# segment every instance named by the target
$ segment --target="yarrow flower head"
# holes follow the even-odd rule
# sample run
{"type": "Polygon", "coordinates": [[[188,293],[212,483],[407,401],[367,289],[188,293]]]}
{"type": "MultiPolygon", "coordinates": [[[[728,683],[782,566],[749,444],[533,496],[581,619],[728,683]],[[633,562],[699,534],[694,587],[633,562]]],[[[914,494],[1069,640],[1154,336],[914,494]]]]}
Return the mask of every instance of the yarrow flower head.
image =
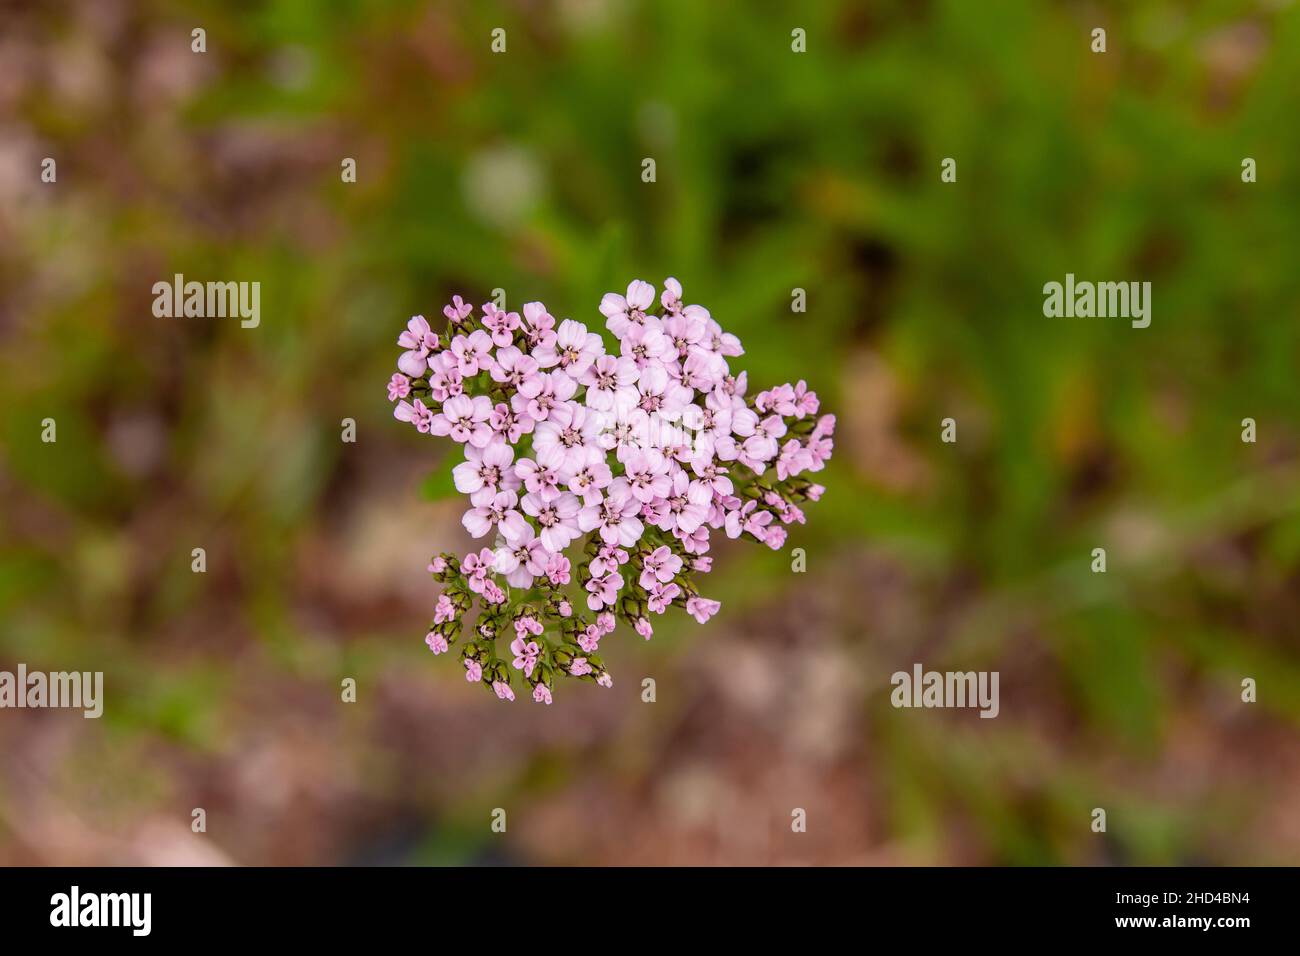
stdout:
{"type": "Polygon", "coordinates": [[[599,652],[602,640],[622,623],[643,640],[654,636],[651,618],[675,607],[702,624],[719,612],[720,603],[701,595],[697,579],[712,570],[711,542],[714,531],[780,549],[826,489],[804,476],[824,469],[832,453],[835,421],[803,379],[748,395],[747,375],[729,364],[744,350],[704,306],[687,303],[681,283],[669,277],[661,290],[640,279],[604,296],[592,321],[559,320],[540,302],[527,302],[517,314],[493,302],[476,311],[458,295],[442,311],[447,328],[437,332],[423,315],[412,316],[398,337],[397,368],[385,385],[396,418],[421,433],[457,442],[451,479],[466,499],[462,522],[471,535],[494,543],[464,555],[436,554],[427,569],[443,587],[424,641],[436,656],[458,645],[466,679],[511,702],[519,681],[535,702],[550,705],[557,682],[570,677],[609,688],[613,681],[599,652]]]}

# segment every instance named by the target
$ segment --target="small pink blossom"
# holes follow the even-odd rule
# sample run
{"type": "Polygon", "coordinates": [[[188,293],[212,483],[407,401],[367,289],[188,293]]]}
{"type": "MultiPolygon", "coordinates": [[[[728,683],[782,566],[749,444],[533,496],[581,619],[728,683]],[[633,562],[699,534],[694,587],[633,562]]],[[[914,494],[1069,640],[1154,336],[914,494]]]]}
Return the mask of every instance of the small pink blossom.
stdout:
{"type": "MultiPolygon", "coordinates": [[[[568,558],[558,553],[553,553],[548,556],[545,572],[548,582],[556,588],[568,584],[571,578],[571,564],[568,558]]],[[[562,601],[562,604],[567,605],[568,601],[562,601]]],[[[563,616],[569,616],[562,611],[563,616]]]]}
{"type": "Polygon", "coordinates": [[[664,545],[657,548],[645,557],[642,572],[638,581],[642,588],[652,588],[656,582],[670,582],[682,568],[682,559],[673,553],[668,546],[664,545]]]}
{"type": "Polygon", "coordinates": [[[482,330],[476,330],[467,335],[457,335],[450,341],[450,351],[455,358],[458,372],[465,378],[476,376],[480,371],[491,369],[493,340],[482,330]]]}
{"type": "Polygon", "coordinates": [[[595,653],[599,648],[599,642],[602,635],[600,630],[595,624],[591,624],[578,636],[578,644],[585,651],[589,653],[595,653]]]}
{"type": "Polygon", "coordinates": [[[388,399],[391,402],[407,397],[410,393],[410,380],[407,376],[400,373],[394,373],[389,382],[387,387],[388,399]]]}
{"type": "Polygon", "coordinates": [[[494,681],[491,686],[499,700],[515,701],[515,696],[508,684],[502,681],[494,681]]]}
{"type": "Polygon", "coordinates": [[[425,641],[435,655],[447,652],[449,648],[448,642],[444,636],[436,632],[431,631],[426,636],[425,641]]]}
{"type": "Polygon", "coordinates": [[[440,595],[435,610],[434,624],[439,624],[448,621],[454,620],[456,616],[456,607],[446,593],[440,595]]]}
{"type": "Polygon", "coordinates": [[[467,682],[474,683],[481,681],[482,677],[482,669],[480,663],[472,659],[464,659],[464,663],[467,671],[466,676],[467,682]]]}
{"type": "Polygon", "coordinates": [[[518,313],[510,312],[500,309],[493,303],[488,303],[483,308],[483,324],[490,334],[491,341],[498,347],[505,347],[510,346],[513,340],[513,331],[521,327],[520,317],[518,313]]]}
{"type": "Polygon", "coordinates": [[[614,572],[609,572],[604,575],[591,577],[585,585],[588,595],[587,601],[589,609],[600,610],[607,606],[613,605],[617,598],[617,594],[624,584],[623,576],[614,572]]]}
{"type": "Polygon", "coordinates": [[[468,444],[465,449],[466,461],[452,469],[453,480],[457,490],[470,496],[471,503],[477,506],[488,503],[500,491],[512,491],[520,487],[521,481],[516,475],[512,466],[515,449],[498,438],[480,448],[468,444]]]}
{"type": "Polygon", "coordinates": [[[558,553],[564,550],[578,534],[580,529],[577,519],[581,505],[572,493],[564,492],[548,502],[539,495],[529,493],[520,504],[524,512],[535,519],[541,530],[539,536],[546,551],[558,553]]]}
{"type": "Polygon", "coordinates": [[[399,357],[398,366],[400,371],[414,378],[422,377],[428,370],[428,356],[438,348],[438,336],[434,334],[427,321],[422,315],[416,315],[409,320],[406,330],[398,336],[398,345],[407,350],[399,357]]]}
{"type": "Polygon", "coordinates": [[[648,591],[647,598],[647,604],[650,610],[657,614],[664,614],[671,603],[681,592],[681,588],[675,583],[663,583],[655,582],[648,591]]]}
{"type": "Polygon", "coordinates": [[[701,597],[689,598],[686,604],[686,611],[695,618],[697,622],[703,624],[719,610],[721,602],[701,597]]]}
{"type": "Polygon", "coordinates": [[[481,448],[487,445],[493,434],[487,421],[493,410],[492,401],[485,396],[473,396],[458,395],[450,398],[444,403],[440,412],[433,416],[429,429],[432,434],[442,436],[448,435],[454,440],[481,448]]]}
{"type": "Polygon", "coordinates": [[[641,325],[647,322],[646,310],[652,305],[655,299],[655,288],[642,280],[635,280],[628,285],[626,296],[613,293],[606,293],[600,304],[600,311],[607,319],[607,327],[616,337],[623,339],[630,325],[641,325]]]}
{"type": "Polygon", "coordinates": [[[400,401],[394,409],[394,417],[399,420],[412,423],[421,434],[428,434],[432,429],[435,418],[434,414],[417,398],[412,402],[400,401]]]}
{"type": "Polygon", "coordinates": [[[587,331],[586,326],[573,320],[565,319],[558,327],[554,344],[538,346],[532,353],[542,368],[551,368],[556,366],[576,381],[581,380],[594,361],[604,353],[604,345],[599,335],[587,331]]]}
{"type": "Polygon", "coordinates": [[[530,349],[534,351],[540,347],[553,346],[555,341],[554,319],[541,302],[529,302],[524,305],[522,326],[530,349]]]}
{"type": "Polygon", "coordinates": [[[454,295],[451,303],[443,308],[443,313],[449,320],[453,326],[460,326],[464,321],[473,311],[473,306],[464,302],[460,295],[454,295]]]}

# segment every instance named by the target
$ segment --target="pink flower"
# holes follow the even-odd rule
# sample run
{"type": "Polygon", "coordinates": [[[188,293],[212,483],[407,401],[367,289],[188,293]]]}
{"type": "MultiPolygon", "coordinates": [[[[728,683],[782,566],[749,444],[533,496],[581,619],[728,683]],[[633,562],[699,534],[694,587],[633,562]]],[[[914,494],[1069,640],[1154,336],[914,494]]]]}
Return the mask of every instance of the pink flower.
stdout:
{"type": "Polygon", "coordinates": [[[777,455],[778,449],[777,440],[786,434],[787,429],[780,415],[770,415],[756,424],[752,435],[745,440],[743,447],[745,453],[751,458],[762,461],[770,460],[777,455]]]}
{"type": "Polygon", "coordinates": [[[691,461],[691,468],[702,484],[710,488],[714,495],[731,495],[734,491],[734,484],[728,476],[728,469],[713,460],[711,456],[697,454],[691,461]]]}
{"type": "Polygon", "coordinates": [[[637,406],[648,413],[656,413],[671,418],[680,414],[693,397],[692,390],[681,385],[672,379],[661,365],[649,365],[642,370],[637,386],[640,396],[637,406]]]}
{"type": "Polygon", "coordinates": [[[432,331],[426,319],[421,315],[416,315],[409,320],[406,330],[398,336],[397,344],[407,350],[399,357],[398,368],[404,373],[414,378],[422,377],[428,369],[428,356],[438,348],[438,338],[432,331]]]}
{"type": "Polygon", "coordinates": [[[611,497],[624,498],[629,496],[642,504],[667,496],[671,491],[673,482],[669,475],[669,463],[658,450],[652,448],[644,451],[631,449],[624,460],[625,474],[611,483],[609,493],[611,497]]]}
{"type": "Polygon", "coordinates": [[[624,581],[621,575],[614,572],[609,572],[602,576],[589,578],[585,586],[589,594],[587,600],[589,609],[598,611],[607,606],[613,605],[617,598],[618,591],[623,587],[624,581]]]}
{"type": "Polygon", "coordinates": [[[781,451],[776,463],[777,480],[784,481],[788,478],[798,474],[807,468],[810,462],[809,456],[797,439],[790,439],[782,446],[781,451]]]}
{"type": "Polygon", "coordinates": [[[640,586],[648,589],[654,586],[656,582],[670,582],[682,568],[682,559],[673,553],[666,544],[657,548],[645,557],[642,572],[639,579],[640,586]]]}
{"type": "Polygon", "coordinates": [[[720,609],[720,602],[702,597],[689,598],[686,604],[686,609],[699,623],[703,624],[720,609]]]}
{"type": "Polygon", "coordinates": [[[466,511],[462,518],[462,524],[471,535],[476,538],[485,536],[495,527],[500,526],[500,532],[509,540],[519,539],[528,527],[527,522],[515,507],[518,502],[517,494],[513,491],[500,491],[491,496],[489,500],[466,511]]]}
{"type": "Polygon", "coordinates": [[[467,336],[458,334],[451,340],[450,349],[456,360],[458,373],[467,378],[477,375],[482,370],[489,370],[492,365],[491,353],[493,342],[487,333],[482,330],[476,330],[467,336]]]}
{"type": "Polygon", "coordinates": [[[470,590],[481,594],[488,575],[492,570],[496,555],[490,548],[483,548],[478,552],[469,554],[461,561],[461,568],[470,590]]]}
{"type": "Polygon", "coordinates": [[[572,398],[577,388],[577,381],[564,373],[559,371],[548,373],[540,372],[521,383],[518,394],[512,400],[512,406],[518,412],[526,412],[531,418],[540,423],[550,418],[554,410],[572,398]]]}
{"type": "Polygon", "coordinates": [[[443,313],[449,320],[454,327],[463,324],[463,321],[473,312],[473,306],[464,302],[460,295],[454,295],[451,303],[443,308],[443,313]]]}
{"type": "Polygon", "coordinates": [[[534,641],[527,641],[521,636],[517,636],[510,645],[511,652],[515,655],[512,666],[520,670],[524,671],[525,675],[531,677],[532,672],[536,665],[540,651],[540,646],[534,641]]]}
{"type": "Polygon", "coordinates": [[[525,333],[530,351],[542,347],[554,346],[555,334],[554,329],[555,321],[541,302],[532,302],[524,304],[522,327],[525,333]]]}
{"type": "Polygon", "coordinates": [[[561,474],[574,472],[582,468],[587,459],[589,450],[597,449],[595,438],[603,427],[604,421],[601,413],[573,402],[566,402],[553,409],[549,419],[536,425],[532,444],[538,461],[561,472],[561,474]]]}
{"type": "Polygon", "coordinates": [[[521,479],[527,492],[537,495],[543,501],[552,501],[562,493],[558,474],[555,469],[542,466],[528,458],[521,458],[515,466],[516,475],[521,479]]]}
{"type": "Polygon", "coordinates": [[[539,636],[544,633],[544,626],[534,617],[530,615],[525,615],[513,622],[517,635],[531,634],[537,636],[539,636]]]}
{"type": "Polygon", "coordinates": [[[520,317],[518,313],[510,312],[500,309],[493,303],[488,303],[483,308],[483,324],[490,333],[491,341],[498,347],[510,346],[513,340],[512,331],[521,327],[520,317]]]}
{"type": "Polygon", "coordinates": [[[794,389],[794,414],[796,418],[801,419],[809,415],[816,415],[819,409],[820,403],[816,393],[808,389],[805,381],[800,379],[794,389]]]}
{"type": "Polygon", "coordinates": [[[682,298],[683,294],[683,289],[679,281],[672,277],[668,277],[664,284],[664,290],[660,297],[660,301],[666,311],[670,313],[680,313],[684,307],[682,298]]]}
{"type": "Polygon", "coordinates": [[[726,535],[731,538],[736,538],[746,531],[761,541],[766,537],[766,528],[771,522],[773,517],[770,512],[757,510],[759,504],[755,501],[749,499],[740,509],[729,511],[725,520],[726,535]]]}
{"type": "Polygon", "coordinates": [[[684,471],[678,470],[673,476],[671,489],[666,498],[666,510],[664,516],[656,525],[663,531],[679,531],[683,534],[691,534],[707,519],[713,495],[711,487],[697,481],[692,482],[684,471]]]}
{"type": "Polygon", "coordinates": [[[471,444],[480,448],[486,446],[493,436],[487,421],[493,410],[492,400],[483,395],[471,397],[460,395],[447,399],[439,413],[433,416],[429,429],[432,434],[443,436],[448,435],[458,442],[471,444]]]}
{"type": "Polygon", "coordinates": [[[616,337],[623,339],[629,325],[641,325],[647,322],[646,310],[653,304],[655,297],[655,288],[642,280],[634,280],[628,286],[626,296],[609,293],[605,294],[600,304],[599,310],[607,319],[607,327],[616,337]]]}
{"type": "Polygon", "coordinates": [[[418,398],[411,403],[400,401],[394,409],[394,417],[399,420],[412,423],[420,433],[427,434],[432,430],[436,417],[418,398]]]}
{"type": "Polygon", "coordinates": [[[444,402],[449,398],[463,393],[463,378],[457,369],[454,356],[447,352],[443,352],[437,357],[430,359],[430,374],[429,378],[430,396],[435,402],[444,402]],[[445,356],[448,361],[444,363],[441,359],[445,356]]]}
{"type": "Polygon", "coordinates": [[[582,323],[566,319],[559,325],[554,345],[541,345],[532,352],[542,369],[557,366],[575,380],[580,380],[595,360],[604,353],[603,343],[599,335],[589,332],[582,323]]]}
{"type": "Polygon", "coordinates": [[[440,595],[435,610],[434,624],[438,624],[448,621],[454,620],[456,616],[456,608],[446,593],[440,595]]]}
{"type": "Polygon", "coordinates": [[[671,355],[671,345],[657,324],[629,325],[624,336],[620,338],[620,349],[621,355],[632,359],[640,370],[652,364],[661,364],[664,358],[671,355]]]}
{"type": "Polygon", "coordinates": [[[663,331],[669,342],[670,348],[675,349],[679,359],[685,359],[692,347],[702,342],[706,332],[705,322],[700,315],[685,311],[670,316],[663,322],[663,331]]]}
{"type": "Polygon", "coordinates": [[[654,583],[647,593],[647,603],[650,610],[657,614],[663,614],[671,603],[682,591],[676,583],[654,583]]]}
{"type": "Polygon", "coordinates": [[[787,383],[767,391],[761,392],[755,397],[755,407],[761,412],[766,413],[772,410],[779,415],[788,417],[794,415],[796,410],[794,387],[787,383]]]}
{"type": "Polygon", "coordinates": [[[495,405],[492,413],[489,417],[488,423],[493,434],[512,444],[518,441],[521,436],[532,432],[535,424],[532,418],[526,415],[517,413],[510,405],[500,402],[495,405]]]}
{"type": "Polygon", "coordinates": [[[534,380],[541,374],[537,361],[531,356],[524,353],[513,345],[497,349],[494,363],[490,371],[491,378],[496,382],[517,390],[526,382],[534,380]]]}
{"type": "Polygon", "coordinates": [[[621,501],[613,497],[607,497],[601,503],[582,508],[578,515],[578,528],[584,533],[598,529],[602,540],[608,545],[619,545],[630,548],[640,538],[644,528],[642,523],[636,516],[639,509],[636,501],[630,496],[621,501]]]}
{"type": "Polygon", "coordinates": [[[585,400],[589,407],[604,410],[612,409],[617,404],[626,407],[637,404],[637,391],[632,386],[640,376],[640,370],[634,360],[626,356],[616,357],[603,354],[590,365],[580,380],[587,388],[585,400]]]}
{"type": "Polygon", "coordinates": [[[711,351],[721,356],[738,356],[744,354],[739,338],[733,334],[724,332],[721,325],[710,317],[706,322],[706,335],[703,345],[711,351]]]}
{"type": "Polygon", "coordinates": [[[540,538],[546,550],[555,554],[563,551],[579,533],[580,528],[577,518],[580,506],[576,497],[570,493],[564,492],[553,500],[547,501],[534,494],[525,495],[521,505],[525,513],[533,517],[541,528],[540,538]]]}
{"type": "Polygon", "coordinates": [[[629,556],[625,550],[614,546],[604,545],[598,551],[597,556],[589,563],[589,570],[594,575],[601,575],[609,571],[617,571],[620,566],[628,562],[629,556]]]}
{"type": "Polygon", "coordinates": [[[597,435],[597,445],[606,451],[613,450],[618,461],[625,462],[631,452],[649,446],[649,415],[638,407],[629,409],[617,408],[606,414],[606,428],[597,435]]]}
{"type": "Polygon", "coordinates": [[[717,356],[705,351],[696,349],[689,354],[682,363],[680,373],[674,377],[684,386],[705,393],[711,392],[719,381],[726,373],[726,363],[717,356]]]}
{"type": "Polygon", "coordinates": [[[574,472],[568,482],[569,489],[582,500],[584,505],[598,504],[601,499],[601,490],[609,486],[613,480],[611,470],[602,453],[599,449],[592,447],[587,449],[587,460],[580,469],[574,472]]]}
{"type": "Polygon", "coordinates": [[[720,603],[698,595],[694,576],[712,571],[711,534],[716,529],[779,549],[788,541],[788,526],[806,520],[797,502],[816,501],[825,489],[797,477],[824,468],[833,451],[834,415],[820,415],[820,401],[803,379],[746,397],[748,377],[727,364],[744,349],[701,305],[685,303],[681,283],[669,276],[658,301],[655,286],[635,279],[625,295],[607,294],[599,306],[619,348],[607,355],[602,338],[578,320],[557,321],[541,302],[529,302],[516,314],[488,302],[481,309],[481,326],[473,321],[474,309],[458,297],[442,311],[451,324],[445,336],[415,315],[399,337],[398,371],[387,380],[394,417],[427,434],[450,437],[464,446],[464,460],[452,469],[456,489],[469,500],[461,523],[478,538],[499,534],[494,547],[469,553],[460,561],[435,555],[428,570],[447,587],[438,596],[425,642],[435,655],[447,654],[464,617],[477,616],[475,643],[463,657],[468,682],[487,682],[500,699],[512,701],[511,668],[522,672],[535,702],[552,704],[552,668],[611,687],[612,677],[592,660],[605,636],[616,630],[616,608],[645,640],[653,636],[652,618],[677,604],[702,624],[719,611],[720,603]],[[577,576],[595,622],[583,623],[564,592],[577,576]],[[553,663],[545,629],[558,624],[567,649],[553,663]],[[509,669],[488,647],[500,631],[510,639],[509,669]],[[581,548],[586,565],[577,575],[564,550],[581,548]],[[651,544],[640,546],[649,525],[651,544]]]}
{"type": "MultiPolygon", "coordinates": [[[[561,554],[553,553],[548,556],[545,571],[548,582],[554,587],[558,587],[568,584],[571,578],[571,564],[568,558],[561,554]]],[[[562,608],[569,602],[561,600],[561,616],[569,616],[562,608]]]]}
{"type": "Polygon", "coordinates": [[[465,449],[466,461],[456,466],[452,471],[455,487],[459,492],[470,495],[471,504],[482,506],[490,502],[499,491],[518,489],[521,483],[511,466],[515,451],[502,440],[497,439],[480,448],[468,444],[465,449]]]}
{"type": "Polygon", "coordinates": [[[493,605],[500,605],[505,603],[507,599],[506,592],[494,581],[490,579],[484,581],[483,585],[482,596],[487,603],[493,605]]]}
{"type": "Polygon", "coordinates": [[[394,373],[389,382],[387,387],[388,399],[391,402],[407,397],[410,393],[410,380],[404,375],[400,373],[394,373]]]}
{"type": "Polygon", "coordinates": [[[587,627],[578,638],[578,644],[585,651],[589,653],[595,653],[599,648],[599,642],[602,635],[600,629],[594,624],[587,627]]]}
{"type": "Polygon", "coordinates": [[[535,578],[545,573],[549,555],[531,525],[524,522],[513,539],[507,537],[507,543],[495,551],[494,571],[506,576],[507,583],[514,588],[530,588],[535,578]]]}

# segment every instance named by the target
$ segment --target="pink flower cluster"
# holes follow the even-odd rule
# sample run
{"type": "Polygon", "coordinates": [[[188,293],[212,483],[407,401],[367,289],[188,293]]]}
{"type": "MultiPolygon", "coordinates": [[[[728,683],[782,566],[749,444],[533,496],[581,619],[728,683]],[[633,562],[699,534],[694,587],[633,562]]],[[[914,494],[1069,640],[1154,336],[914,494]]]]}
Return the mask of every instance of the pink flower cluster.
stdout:
{"type": "Polygon", "coordinates": [[[460,640],[476,598],[480,611],[460,652],[468,680],[488,685],[499,698],[513,700],[512,676],[530,684],[534,701],[550,704],[556,677],[571,676],[611,686],[597,645],[622,620],[644,639],[653,636],[652,618],[676,604],[703,624],[720,606],[699,593],[693,577],[711,570],[711,532],[782,548],[789,525],[805,521],[800,504],[818,500],[824,489],[804,475],[822,470],[833,449],[834,415],[819,415],[819,397],[802,380],[747,397],[747,373],[733,373],[727,360],[743,354],[741,344],[700,305],[685,304],[680,283],[669,277],[661,293],[645,281],[632,281],[625,294],[606,293],[599,307],[617,348],[579,321],[557,321],[540,301],[525,304],[520,315],[488,302],[478,314],[458,296],[443,311],[449,326],[437,334],[423,316],[414,316],[397,340],[403,350],[387,389],[396,417],[426,434],[449,437],[463,446],[463,460],[452,470],[455,487],[469,499],[461,522],[472,536],[492,543],[464,556],[435,556],[428,569],[445,586],[425,643],[438,655],[460,640]],[[497,656],[497,640],[509,640],[509,655],[497,656]],[[593,620],[574,610],[584,602],[593,620]]]}

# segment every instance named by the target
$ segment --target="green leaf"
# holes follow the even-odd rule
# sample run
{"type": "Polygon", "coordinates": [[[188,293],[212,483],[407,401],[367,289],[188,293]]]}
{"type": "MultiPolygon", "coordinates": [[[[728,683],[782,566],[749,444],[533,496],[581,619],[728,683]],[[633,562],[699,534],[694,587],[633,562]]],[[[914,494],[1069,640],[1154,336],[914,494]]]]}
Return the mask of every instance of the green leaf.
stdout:
{"type": "Polygon", "coordinates": [[[421,497],[428,501],[437,501],[449,499],[459,494],[455,487],[452,471],[455,465],[459,463],[454,455],[447,455],[440,464],[438,468],[425,478],[421,485],[420,490],[421,497]]]}

